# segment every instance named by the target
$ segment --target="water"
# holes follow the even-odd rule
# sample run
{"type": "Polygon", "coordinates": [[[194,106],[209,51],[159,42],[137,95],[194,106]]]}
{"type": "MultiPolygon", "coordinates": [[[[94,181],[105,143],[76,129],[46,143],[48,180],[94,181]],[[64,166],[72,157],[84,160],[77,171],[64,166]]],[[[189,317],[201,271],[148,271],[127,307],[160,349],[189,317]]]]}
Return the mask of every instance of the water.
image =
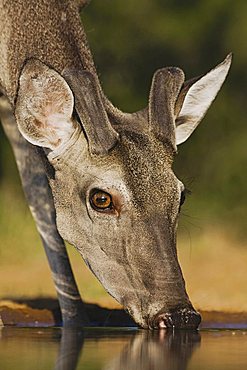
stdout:
{"type": "Polygon", "coordinates": [[[186,331],[167,332],[163,330],[159,331],[148,331],[136,329],[98,329],[78,330],[55,328],[25,328],[3,327],[0,331],[0,370],[76,370],[100,370],[150,370],[208,370],[247,370],[247,330],[201,330],[200,332],[186,331]]]}

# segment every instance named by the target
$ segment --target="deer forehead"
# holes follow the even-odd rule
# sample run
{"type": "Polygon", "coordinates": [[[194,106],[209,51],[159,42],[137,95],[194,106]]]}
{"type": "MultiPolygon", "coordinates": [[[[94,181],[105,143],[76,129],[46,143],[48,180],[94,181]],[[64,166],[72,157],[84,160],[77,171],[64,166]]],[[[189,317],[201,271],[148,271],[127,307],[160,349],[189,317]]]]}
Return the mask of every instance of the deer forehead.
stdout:
{"type": "Polygon", "coordinates": [[[125,176],[125,180],[132,190],[132,192],[137,200],[144,194],[148,194],[156,201],[160,200],[160,205],[162,205],[161,198],[167,201],[170,195],[173,197],[178,191],[180,185],[172,170],[172,166],[174,153],[172,148],[166,143],[160,141],[151,135],[145,135],[137,133],[126,133],[127,132],[121,134],[121,142],[119,149],[124,165],[123,169],[125,176]]]}

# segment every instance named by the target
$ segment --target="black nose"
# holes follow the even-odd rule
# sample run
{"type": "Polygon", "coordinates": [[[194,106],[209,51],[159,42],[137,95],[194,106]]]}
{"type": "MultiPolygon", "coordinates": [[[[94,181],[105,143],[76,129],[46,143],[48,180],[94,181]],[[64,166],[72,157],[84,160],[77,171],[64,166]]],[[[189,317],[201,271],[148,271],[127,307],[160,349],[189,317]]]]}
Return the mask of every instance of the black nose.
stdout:
{"type": "Polygon", "coordinates": [[[173,311],[168,312],[164,311],[160,311],[150,322],[152,328],[160,329],[163,328],[190,329],[197,329],[201,321],[201,317],[199,313],[197,312],[192,308],[180,308],[173,311]]]}

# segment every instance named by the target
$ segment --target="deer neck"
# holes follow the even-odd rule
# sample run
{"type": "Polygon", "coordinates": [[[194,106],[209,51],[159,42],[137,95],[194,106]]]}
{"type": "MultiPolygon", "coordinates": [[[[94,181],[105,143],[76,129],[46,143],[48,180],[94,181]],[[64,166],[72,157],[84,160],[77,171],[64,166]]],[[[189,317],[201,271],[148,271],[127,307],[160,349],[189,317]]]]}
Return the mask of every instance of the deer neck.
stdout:
{"type": "Polygon", "coordinates": [[[41,0],[30,0],[27,7],[26,1],[20,0],[14,1],[16,2],[0,0],[0,48],[1,52],[0,59],[0,85],[3,92],[8,98],[11,104],[14,105],[17,92],[20,73],[26,60],[33,58],[37,58],[61,73],[65,67],[70,67],[88,70],[93,73],[96,73],[91,53],[88,47],[86,37],[80,19],[78,8],[76,1],[41,0]]]}

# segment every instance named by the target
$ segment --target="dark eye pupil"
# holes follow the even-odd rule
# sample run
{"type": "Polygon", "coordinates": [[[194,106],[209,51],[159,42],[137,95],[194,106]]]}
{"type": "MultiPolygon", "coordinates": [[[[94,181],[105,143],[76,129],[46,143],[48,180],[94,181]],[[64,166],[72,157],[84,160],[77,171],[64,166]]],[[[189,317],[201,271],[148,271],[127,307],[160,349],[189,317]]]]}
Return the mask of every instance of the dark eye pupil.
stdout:
{"type": "Polygon", "coordinates": [[[102,205],[104,205],[107,201],[107,197],[106,197],[103,195],[96,197],[96,199],[95,199],[97,204],[102,205]]]}

